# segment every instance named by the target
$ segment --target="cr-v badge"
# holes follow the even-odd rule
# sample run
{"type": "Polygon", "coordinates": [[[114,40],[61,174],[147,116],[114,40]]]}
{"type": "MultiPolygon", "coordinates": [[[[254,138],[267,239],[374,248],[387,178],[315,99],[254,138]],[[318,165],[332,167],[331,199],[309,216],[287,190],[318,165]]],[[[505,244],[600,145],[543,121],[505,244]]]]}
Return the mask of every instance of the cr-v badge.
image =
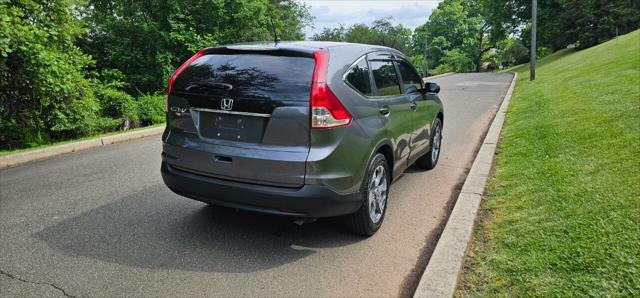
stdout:
{"type": "Polygon", "coordinates": [[[170,109],[171,111],[176,113],[179,114],[185,113],[187,110],[187,108],[184,108],[172,106],[170,109]]]}
{"type": "Polygon", "coordinates": [[[224,110],[228,111],[232,109],[233,105],[233,99],[229,98],[223,98],[221,102],[221,109],[224,110]]]}

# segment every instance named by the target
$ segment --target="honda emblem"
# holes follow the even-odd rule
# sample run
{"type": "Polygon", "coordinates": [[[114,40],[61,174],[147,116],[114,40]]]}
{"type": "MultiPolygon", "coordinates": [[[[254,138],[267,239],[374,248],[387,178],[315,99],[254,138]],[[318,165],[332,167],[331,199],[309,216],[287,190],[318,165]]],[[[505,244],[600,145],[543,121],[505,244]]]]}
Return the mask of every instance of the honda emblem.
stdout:
{"type": "Polygon", "coordinates": [[[223,98],[221,102],[221,109],[227,111],[231,110],[233,106],[233,99],[229,98],[223,98]]]}

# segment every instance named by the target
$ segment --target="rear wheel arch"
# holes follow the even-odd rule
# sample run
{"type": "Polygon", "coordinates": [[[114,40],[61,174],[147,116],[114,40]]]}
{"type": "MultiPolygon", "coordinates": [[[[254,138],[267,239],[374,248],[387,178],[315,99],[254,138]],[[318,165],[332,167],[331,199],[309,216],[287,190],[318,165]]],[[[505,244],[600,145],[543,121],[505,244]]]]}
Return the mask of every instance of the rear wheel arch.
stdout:
{"type": "Polygon", "coordinates": [[[378,144],[376,151],[372,154],[372,158],[376,153],[380,153],[384,155],[387,161],[389,169],[389,173],[392,180],[393,178],[393,170],[394,166],[393,151],[390,145],[390,144],[386,143],[386,142],[379,145],[378,144]]]}
{"type": "Polygon", "coordinates": [[[440,111],[439,111],[436,117],[437,119],[438,117],[441,121],[442,126],[444,126],[444,114],[442,110],[440,111]]]}
{"type": "Polygon", "coordinates": [[[387,161],[387,165],[389,168],[389,173],[392,180],[393,180],[393,167],[394,163],[393,154],[391,144],[388,140],[384,139],[378,141],[375,146],[372,146],[373,150],[371,150],[369,154],[364,161],[365,162],[362,169],[362,181],[360,187],[361,190],[366,188],[365,180],[367,171],[370,165],[376,154],[380,153],[385,157],[387,161]]]}
{"type": "Polygon", "coordinates": [[[440,156],[441,150],[442,133],[443,123],[443,116],[440,112],[434,119],[431,126],[430,147],[428,151],[414,162],[419,167],[426,170],[431,170],[436,166],[440,156]]]}

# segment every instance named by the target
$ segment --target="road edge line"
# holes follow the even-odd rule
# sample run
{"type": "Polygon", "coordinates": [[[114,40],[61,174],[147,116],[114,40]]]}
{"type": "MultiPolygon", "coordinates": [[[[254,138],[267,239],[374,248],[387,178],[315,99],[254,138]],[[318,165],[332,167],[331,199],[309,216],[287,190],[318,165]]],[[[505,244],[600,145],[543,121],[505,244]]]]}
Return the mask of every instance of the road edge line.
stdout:
{"type": "Polygon", "coordinates": [[[465,258],[468,244],[471,239],[476,216],[485,189],[485,185],[491,170],[496,148],[504,122],[505,117],[513,92],[517,78],[517,73],[513,72],[514,76],[511,83],[486,135],[460,192],[450,216],[431,256],[414,294],[414,297],[453,297],[465,258]]]}
{"type": "Polygon", "coordinates": [[[19,165],[29,162],[53,157],[65,154],[88,149],[145,137],[160,134],[165,130],[165,125],[156,127],[139,129],[138,130],[100,137],[58,145],[49,146],[44,148],[0,156],[0,169],[13,167],[19,165]]]}

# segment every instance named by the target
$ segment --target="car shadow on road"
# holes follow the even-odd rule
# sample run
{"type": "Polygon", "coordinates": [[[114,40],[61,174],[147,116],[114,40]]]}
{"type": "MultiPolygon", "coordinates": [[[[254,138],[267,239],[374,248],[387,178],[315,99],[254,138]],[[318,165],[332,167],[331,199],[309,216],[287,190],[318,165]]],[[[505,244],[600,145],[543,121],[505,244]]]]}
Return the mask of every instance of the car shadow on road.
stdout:
{"type": "Polygon", "coordinates": [[[266,215],[211,206],[177,196],[160,184],[91,210],[76,217],[70,218],[36,233],[35,237],[46,242],[49,246],[67,255],[92,258],[107,262],[143,268],[211,272],[251,272],[269,269],[300,260],[315,253],[315,248],[338,247],[356,243],[364,239],[343,230],[340,219],[324,219],[317,222],[300,226],[295,225],[290,218],[266,215]]]}

